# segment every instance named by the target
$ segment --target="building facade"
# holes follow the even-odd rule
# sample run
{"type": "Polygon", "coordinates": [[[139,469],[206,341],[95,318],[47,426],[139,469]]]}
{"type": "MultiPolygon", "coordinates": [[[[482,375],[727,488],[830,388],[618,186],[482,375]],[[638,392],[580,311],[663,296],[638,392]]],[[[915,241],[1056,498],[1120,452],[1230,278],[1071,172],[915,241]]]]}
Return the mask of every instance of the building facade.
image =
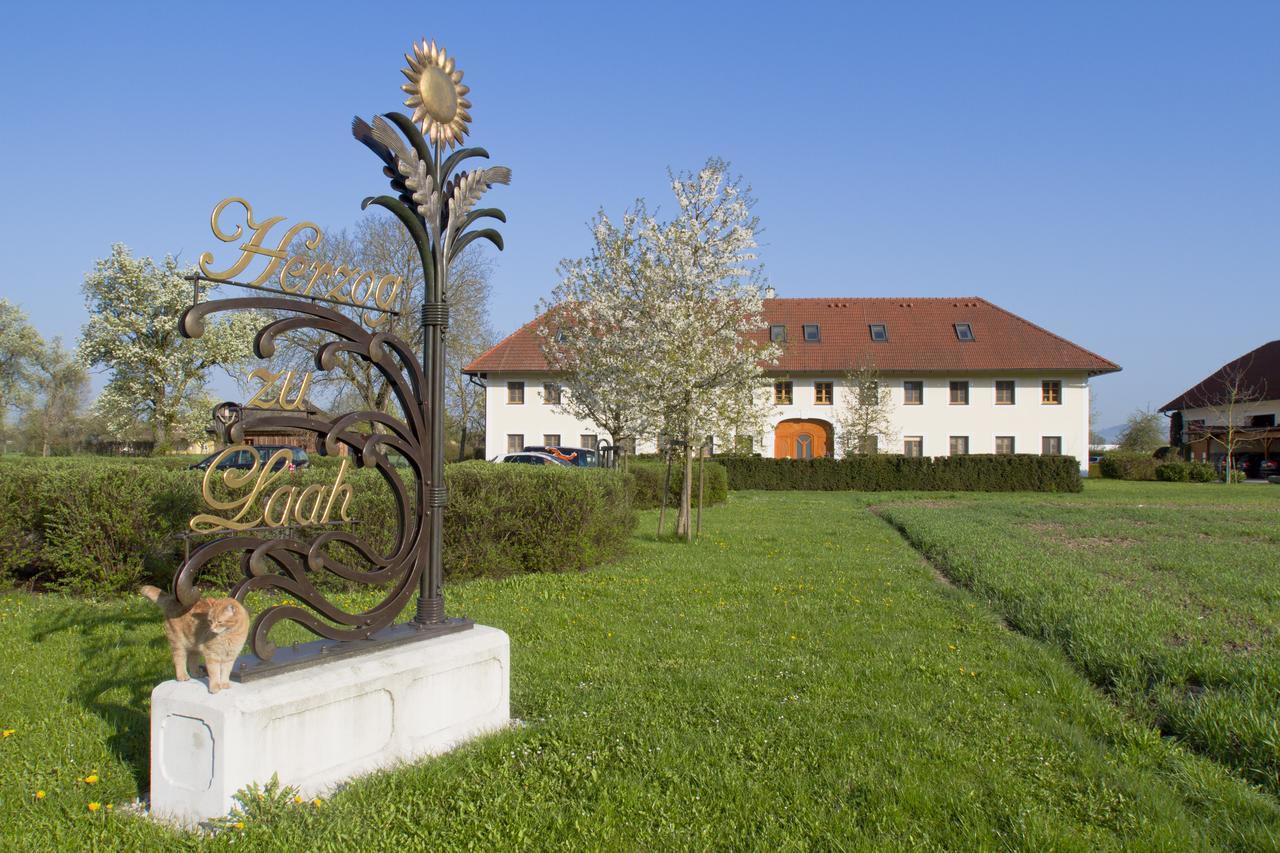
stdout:
{"type": "Polygon", "coordinates": [[[1232,448],[1233,463],[1252,477],[1276,470],[1280,461],[1280,339],[1263,345],[1226,364],[1163,406],[1160,411],[1171,417],[1170,443],[1191,460],[1211,462],[1220,467],[1224,464],[1228,446],[1232,448]]]}
{"type": "MultiPolygon", "coordinates": [[[[860,368],[873,368],[887,393],[890,429],[876,441],[875,452],[938,457],[966,453],[1023,453],[1073,456],[1087,467],[1089,424],[1089,381],[1092,376],[1121,369],[1117,365],[979,298],[947,299],[766,299],[763,307],[769,335],[783,350],[778,363],[765,367],[772,407],[763,431],[738,438],[738,448],[769,457],[817,457],[837,454],[843,445],[838,423],[851,395],[859,394],[851,375],[860,368]]],[[[486,452],[490,457],[529,444],[593,445],[606,437],[596,425],[573,418],[559,406],[564,394],[540,351],[536,319],[498,344],[465,369],[486,384],[486,452]]]]}

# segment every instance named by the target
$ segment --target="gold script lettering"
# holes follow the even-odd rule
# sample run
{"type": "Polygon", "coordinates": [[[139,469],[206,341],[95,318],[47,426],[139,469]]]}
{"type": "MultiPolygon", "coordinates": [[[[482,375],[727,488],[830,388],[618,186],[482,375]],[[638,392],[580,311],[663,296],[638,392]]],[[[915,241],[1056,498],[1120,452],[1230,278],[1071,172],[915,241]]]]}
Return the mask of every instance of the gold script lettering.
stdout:
{"type": "Polygon", "coordinates": [[[264,368],[257,368],[249,373],[249,379],[257,379],[264,384],[245,405],[245,408],[268,409],[277,409],[299,411],[305,410],[307,397],[313,376],[311,372],[303,373],[301,381],[292,401],[287,398],[295,376],[294,370],[272,372],[264,368]],[[274,392],[275,384],[283,375],[283,380],[278,394],[274,392]]]}
{"type": "Polygon", "coordinates": [[[214,459],[205,473],[202,485],[202,496],[208,507],[224,515],[204,513],[194,516],[189,523],[191,530],[199,533],[244,530],[254,527],[314,526],[334,523],[334,511],[336,507],[338,521],[351,521],[348,512],[354,489],[345,480],[349,462],[343,457],[332,485],[313,484],[304,488],[286,484],[277,486],[270,494],[261,510],[257,509],[259,498],[281,479],[289,474],[290,450],[280,449],[264,462],[254,448],[242,445],[227,448],[214,459]],[[247,471],[231,469],[222,472],[222,483],[234,492],[247,489],[241,497],[222,501],[213,492],[214,479],[217,475],[217,466],[231,454],[246,450],[253,452],[253,466],[247,471]],[[310,501],[309,512],[303,510],[306,501],[310,501]],[[279,470],[272,471],[277,462],[281,463],[279,470]]]}
{"type": "Polygon", "coordinates": [[[276,273],[286,255],[288,248],[303,231],[309,230],[313,235],[303,244],[312,251],[318,248],[323,238],[320,228],[313,222],[301,222],[295,225],[284,234],[274,249],[263,246],[269,232],[286,218],[281,216],[272,217],[260,223],[255,221],[252,208],[248,201],[239,197],[230,197],[218,202],[211,215],[211,227],[216,237],[223,242],[232,242],[240,238],[243,232],[241,225],[236,225],[233,231],[224,231],[219,222],[226,208],[234,203],[244,208],[246,224],[252,233],[248,240],[240,245],[241,257],[230,267],[220,272],[211,268],[214,258],[211,252],[202,253],[199,259],[199,267],[202,274],[215,281],[230,281],[243,272],[259,254],[271,259],[262,273],[249,283],[259,285],[276,273]]]}

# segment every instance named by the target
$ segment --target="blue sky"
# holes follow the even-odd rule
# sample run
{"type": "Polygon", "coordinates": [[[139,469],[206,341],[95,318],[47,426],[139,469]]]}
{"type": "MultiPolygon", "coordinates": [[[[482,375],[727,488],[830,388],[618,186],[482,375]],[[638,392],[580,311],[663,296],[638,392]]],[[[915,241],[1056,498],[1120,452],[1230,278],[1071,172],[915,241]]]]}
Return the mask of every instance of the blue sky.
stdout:
{"type": "Polygon", "coordinates": [[[179,253],[187,262],[218,245],[207,227],[209,211],[220,197],[244,194],[260,214],[312,219],[335,230],[358,220],[360,199],[384,187],[376,161],[348,135],[350,118],[399,108],[402,56],[413,38],[436,37],[456,56],[472,90],[472,140],[514,170],[513,184],[490,195],[508,213],[507,250],[496,259],[491,317],[501,333],[517,328],[554,284],[556,262],[588,251],[587,222],[599,207],[618,213],[637,195],[667,205],[666,168],[695,168],[710,155],[724,156],[754,185],[765,230],[762,255],[771,284],[784,296],[983,296],[1123,365],[1124,372],[1095,381],[1101,426],[1118,422],[1135,407],[1161,404],[1225,361],[1280,334],[1275,298],[1280,285],[1280,3],[1106,3],[574,4],[26,4],[8,9],[0,40],[1,295],[21,303],[43,334],[75,338],[86,318],[79,289],[84,273],[119,240],[141,254],[179,253]]]}

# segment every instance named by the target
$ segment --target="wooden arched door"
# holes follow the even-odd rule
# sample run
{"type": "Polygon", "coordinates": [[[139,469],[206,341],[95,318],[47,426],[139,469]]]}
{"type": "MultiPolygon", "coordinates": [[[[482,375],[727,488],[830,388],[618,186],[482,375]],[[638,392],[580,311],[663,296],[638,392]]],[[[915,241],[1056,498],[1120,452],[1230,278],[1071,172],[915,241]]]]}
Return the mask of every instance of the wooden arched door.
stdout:
{"type": "Polygon", "coordinates": [[[829,456],[832,452],[832,428],[829,423],[819,420],[788,419],[780,422],[775,428],[775,440],[774,457],[779,458],[815,458],[829,456]]]}

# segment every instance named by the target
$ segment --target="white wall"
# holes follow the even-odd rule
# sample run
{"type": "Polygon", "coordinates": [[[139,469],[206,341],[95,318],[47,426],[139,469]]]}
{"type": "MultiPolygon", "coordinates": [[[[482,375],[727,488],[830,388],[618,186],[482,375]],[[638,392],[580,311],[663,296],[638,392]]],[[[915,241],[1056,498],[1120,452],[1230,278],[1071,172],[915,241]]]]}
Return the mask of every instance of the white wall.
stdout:
{"type": "MultiPolygon", "coordinates": [[[[1242,403],[1236,405],[1233,418],[1237,425],[1247,425],[1252,415],[1274,415],[1280,424],[1280,398],[1252,403],[1242,403]]],[[[1201,407],[1182,410],[1184,423],[1191,420],[1204,420],[1207,426],[1220,426],[1225,425],[1225,412],[1219,409],[1201,407]]]]}
{"type": "MultiPolygon", "coordinates": [[[[881,452],[901,453],[905,436],[922,436],[924,456],[948,456],[950,435],[968,435],[970,453],[993,453],[996,436],[1013,435],[1016,453],[1040,454],[1043,436],[1060,436],[1063,454],[1076,457],[1084,470],[1087,466],[1089,396],[1088,375],[1080,373],[1025,375],[959,373],[944,377],[902,374],[884,375],[882,383],[891,393],[895,437],[880,442],[881,452]],[[1041,380],[1059,380],[1062,384],[1062,403],[1054,406],[1041,403],[1041,380]],[[924,404],[904,405],[903,380],[924,381],[924,404]],[[995,405],[995,380],[1015,380],[1015,404],[995,405]],[[969,380],[969,405],[950,405],[949,382],[953,380],[969,380]]],[[[582,433],[604,434],[595,426],[572,417],[544,402],[542,377],[533,374],[489,376],[486,397],[486,455],[490,458],[507,450],[507,434],[522,434],[526,444],[542,444],[544,434],[559,434],[563,444],[578,445],[582,433]],[[525,381],[525,404],[507,404],[507,381],[525,381]]],[[[765,432],[756,435],[754,450],[768,457],[774,453],[773,429],[778,421],[791,418],[818,419],[835,422],[849,392],[841,376],[824,374],[798,374],[784,377],[793,382],[793,405],[776,407],[765,432]],[[817,405],[814,401],[814,382],[831,380],[835,385],[833,405],[817,405]]]]}

